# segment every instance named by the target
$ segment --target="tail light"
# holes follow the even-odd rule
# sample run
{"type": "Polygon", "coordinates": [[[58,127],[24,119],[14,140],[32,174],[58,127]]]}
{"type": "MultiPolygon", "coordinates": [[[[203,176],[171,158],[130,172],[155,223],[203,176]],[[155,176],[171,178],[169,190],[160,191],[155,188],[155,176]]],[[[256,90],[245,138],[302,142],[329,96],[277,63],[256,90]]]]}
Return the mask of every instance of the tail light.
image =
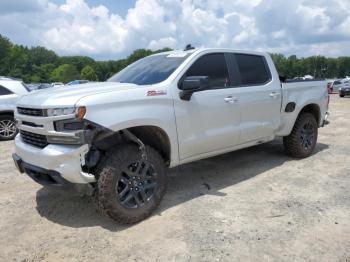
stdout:
{"type": "Polygon", "coordinates": [[[327,103],[327,109],[328,111],[330,100],[330,96],[328,94],[327,103]]]}
{"type": "Polygon", "coordinates": [[[332,83],[327,83],[327,89],[328,93],[332,93],[332,83]]]}
{"type": "Polygon", "coordinates": [[[329,95],[331,92],[331,83],[328,83],[327,86],[327,93],[328,91],[327,100],[327,111],[328,111],[330,100],[330,95],[329,95]]]}

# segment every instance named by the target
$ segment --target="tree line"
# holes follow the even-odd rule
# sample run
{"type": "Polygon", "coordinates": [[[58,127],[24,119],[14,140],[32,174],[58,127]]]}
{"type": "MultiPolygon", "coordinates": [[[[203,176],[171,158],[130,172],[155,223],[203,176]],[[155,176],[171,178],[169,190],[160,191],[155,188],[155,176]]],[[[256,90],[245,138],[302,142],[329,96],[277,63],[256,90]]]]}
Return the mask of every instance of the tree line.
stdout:
{"type": "MultiPolygon", "coordinates": [[[[86,56],[58,56],[55,52],[42,47],[28,47],[11,43],[10,40],[0,34],[0,76],[9,76],[22,79],[26,82],[40,83],[55,82],[61,82],[65,83],[77,79],[84,79],[92,81],[104,81],[128,65],[139,59],[152,54],[172,50],[167,48],[154,51],[145,49],[140,49],[136,50],[125,59],[104,61],[98,61],[86,56]]],[[[316,56],[305,58],[299,58],[294,55],[287,57],[281,54],[272,54],[273,59],[280,74],[290,78],[307,75],[311,75],[317,78],[343,78],[350,75],[350,57],[328,58],[321,56],[316,56]]]]}

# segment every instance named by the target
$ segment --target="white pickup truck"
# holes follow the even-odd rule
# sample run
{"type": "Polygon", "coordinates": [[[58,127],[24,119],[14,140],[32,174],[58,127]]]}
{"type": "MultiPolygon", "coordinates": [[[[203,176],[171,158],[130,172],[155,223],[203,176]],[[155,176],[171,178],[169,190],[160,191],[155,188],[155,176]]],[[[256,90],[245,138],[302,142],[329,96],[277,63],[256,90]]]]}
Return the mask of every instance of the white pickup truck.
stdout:
{"type": "Polygon", "coordinates": [[[326,123],[329,99],[326,81],[309,81],[290,83],[281,83],[271,57],[267,53],[237,51],[225,49],[195,49],[156,54],[137,61],[115,75],[106,82],[43,90],[22,97],[18,103],[15,115],[20,133],[15,139],[16,151],[13,157],[18,170],[44,185],[59,186],[73,186],[92,194],[102,212],[120,223],[135,223],[149,216],[159,204],[165,192],[167,183],[166,169],[193,161],[271,141],[278,136],[283,137],[285,149],[291,157],[302,158],[311,155],[317,142],[318,129],[326,123]]]}

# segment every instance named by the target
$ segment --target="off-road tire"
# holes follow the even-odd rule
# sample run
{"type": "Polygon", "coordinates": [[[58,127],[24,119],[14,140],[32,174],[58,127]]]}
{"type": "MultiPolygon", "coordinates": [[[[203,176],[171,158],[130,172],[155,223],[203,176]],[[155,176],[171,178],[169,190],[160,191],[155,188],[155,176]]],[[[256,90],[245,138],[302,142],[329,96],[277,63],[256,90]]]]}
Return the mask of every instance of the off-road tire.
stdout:
{"type": "MultiPolygon", "coordinates": [[[[13,121],[11,122],[15,123],[14,117],[11,115],[0,115],[0,122],[3,121],[13,121]]],[[[18,132],[18,130],[16,130],[13,134],[13,135],[7,137],[3,136],[0,133],[0,141],[4,141],[13,140],[17,134],[18,132]]]]}
{"type": "Polygon", "coordinates": [[[97,169],[98,181],[96,186],[96,190],[94,194],[94,202],[97,206],[99,212],[111,218],[121,224],[131,224],[139,222],[149,217],[152,213],[159,205],[165,193],[167,185],[167,168],[160,154],[154,149],[146,145],[147,160],[146,161],[151,164],[156,174],[157,180],[157,186],[150,201],[145,201],[142,206],[133,209],[123,206],[117,195],[116,188],[126,167],[131,163],[142,160],[141,153],[137,145],[131,143],[129,144],[122,144],[116,148],[107,152],[99,165],[97,169]]]}
{"type": "Polygon", "coordinates": [[[305,158],[311,155],[317,143],[318,129],[318,125],[316,120],[314,116],[310,113],[301,113],[298,117],[296,121],[292,131],[290,135],[283,137],[283,141],[284,147],[288,155],[297,158],[305,158]],[[309,124],[313,126],[312,137],[312,142],[306,149],[302,144],[302,131],[306,124],[309,124]]]}

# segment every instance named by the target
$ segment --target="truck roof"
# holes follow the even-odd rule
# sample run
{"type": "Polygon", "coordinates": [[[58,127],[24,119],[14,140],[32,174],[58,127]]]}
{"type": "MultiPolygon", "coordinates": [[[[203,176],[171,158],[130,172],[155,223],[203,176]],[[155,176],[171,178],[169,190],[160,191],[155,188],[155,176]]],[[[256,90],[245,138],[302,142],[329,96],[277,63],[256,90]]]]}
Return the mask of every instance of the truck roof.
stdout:
{"type": "Polygon", "coordinates": [[[185,50],[178,50],[168,51],[160,53],[154,54],[154,56],[158,55],[171,54],[191,54],[205,52],[227,52],[242,53],[246,54],[259,55],[264,56],[268,54],[265,52],[256,51],[246,50],[233,49],[227,48],[193,48],[195,49],[185,50]]]}

